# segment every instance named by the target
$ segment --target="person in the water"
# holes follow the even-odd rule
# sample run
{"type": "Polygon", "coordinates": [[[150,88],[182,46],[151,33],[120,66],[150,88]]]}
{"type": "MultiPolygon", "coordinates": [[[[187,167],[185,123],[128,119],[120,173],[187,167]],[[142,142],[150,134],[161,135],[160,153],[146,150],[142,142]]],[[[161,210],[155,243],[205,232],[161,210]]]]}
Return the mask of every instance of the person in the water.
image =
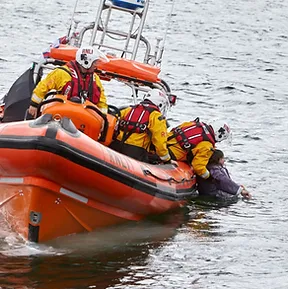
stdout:
{"type": "Polygon", "coordinates": [[[208,162],[207,167],[210,173],[210,176],[207,180],[197,176],[197,179],[199,196],[207,196],[215,198],[216,200],[229,201],[237,201],[239,195],[247,199],[251,199],[251,194],[246,190],[244,186],[236,183],[232,180],[227,169],[224,165],[225,161],[224,154],[221,150],[215,149],[213,153],[208,162]]]}

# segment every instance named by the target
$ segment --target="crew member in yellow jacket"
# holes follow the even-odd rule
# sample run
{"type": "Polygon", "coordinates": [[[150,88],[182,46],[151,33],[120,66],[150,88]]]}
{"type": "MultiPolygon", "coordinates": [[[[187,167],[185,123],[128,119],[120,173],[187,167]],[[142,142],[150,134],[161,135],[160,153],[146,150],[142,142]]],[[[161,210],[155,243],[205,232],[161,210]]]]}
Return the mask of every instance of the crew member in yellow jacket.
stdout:
{"type": "Polygon", "coordinates": [[[228,138],[231,133],[229,126],[224,123],[219,123],[212,126],[202,122],[201,123],[198,118],[193,121],[185,122],[171,130],[168,134],[167,145],[172,159],[179,161],[188,161],[192,166],[196,174],[206,180],[210,175],[210,174],[206,166],[214,150],[216,142],[220,142],[228,138]]]}
{"type": "Polygon", "coordinates": [[[165,117],[170,106],[169,100],[166,94],[162,91],[158,89],[153,89],[146,94],[145,94],[142,102],[134,106],[126,108],[120,111],[121,115],[118,128],[119,132],[117,138],[110,146],[113,149],[140,161],[148,162],[148,152],[152,143],[155,148],[156,153],[162,162],[165,163],[170,162],[171,159],[167,147],[167,126],[165,117]]]}
{"type": "Polygon", "coordinates": [[[107,113],[107,103],[105,93],[99,77],[94,71],[97,62],[101,57],[101,60],[105,60],[101,52],[90,46],[79,48],[76,54],[76,60],[68,62],[65,66],[56,68],[46,76],[46,78],[40,81],[33,92],[29,109],[29,113],[35,118],[37,113],[37,107],[43,100],[46,94],[51,90],[55,90],[60,94],[66,95],[68,100],[69,99],[77,97],[77,98],[86,100],[87,99],[98,106],[98,107],[103,113],[107,113]]]}

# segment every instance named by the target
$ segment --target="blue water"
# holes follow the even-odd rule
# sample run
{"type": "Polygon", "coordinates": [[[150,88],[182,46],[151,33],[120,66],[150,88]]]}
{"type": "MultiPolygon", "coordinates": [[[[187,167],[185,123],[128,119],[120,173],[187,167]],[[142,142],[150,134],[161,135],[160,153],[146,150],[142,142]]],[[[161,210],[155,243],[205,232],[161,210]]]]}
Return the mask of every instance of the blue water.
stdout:
{"type": "MultiPolygon", "coordinates": [[[[241,200],[236,204],[223,208],[206,208],[190,204],[186,210],[178,212],[169,219],[128,224],[94,233],[65,238],[46,245],[25,244],[1,219],[0,242],[0,288],[75,288],[210,288],[264,288],[281,289],[288,288],[288,235],[287,231],[288,143],[288,94],[287,90],[288,62],[287,1],[254,0],[190,1],[178,0],[175,4],[166,40],[161,76],[178,96],[177,106],[173,107],[169,115],[171,126],[198,117],[207,122],[220,118],[227,121],[233,130],[232,144],[219,144],[219,148],[224,150],[227,157],[227,166],[234,180],[246,186],[253,196],[253,200],[246,202],[241,200]]],[[[1,0],[0,61],[0,95],[5,94],[13,82],[31,63],[50,42],[67,32],[70,22],[74,3],[67,0],[59,1],[47,1],[1,0]]],[[[145,35],[149,40],[159,36],[164,37],[168,22],[167,15],[171,8],[172,1],[159,0],[151,2],[145,35]]],[[[131,98],[116,86],[105,85],[109,103],[119,105],[131,102],[131,98]]],[[[91,21],[94,17],[79,13],[78,17],[91,21]]],[[[83,7],[88,7],[90,1],[84,1],[83,7]]],[[[92,11],[99,1],[94,1],[92,11]]]]}

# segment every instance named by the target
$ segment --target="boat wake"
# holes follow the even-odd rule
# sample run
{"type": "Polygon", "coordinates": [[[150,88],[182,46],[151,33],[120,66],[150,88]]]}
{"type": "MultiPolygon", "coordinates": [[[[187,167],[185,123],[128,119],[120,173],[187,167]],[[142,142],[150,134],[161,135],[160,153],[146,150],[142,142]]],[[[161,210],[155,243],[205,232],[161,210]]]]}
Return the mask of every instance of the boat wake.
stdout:
{"type": "Polygon", "coordinates": [[[19,256],[23,257],[28,256],[39,256],[84,255],[98,254],[127,251],[134,250],[138,247],[149,246],[152,244],[160,244],[169,239],[177,233],[177,229],[183,221],[183,213],[173,214],[173,220],[167,217],[168,221],[166,219],[161,221],[151,221],[147,220],[135,223],[127,223],[106,228],[97,231],[60,237],[45,243],[40,243],[28,242],[23,239],[16,233],[9,229],[6,224],[5,231],[1,225],[0,238],[0,256],[3,255],[9,257],[19,256]]]}
{"type": "Polygon", "coordinates": [[[16,233],[11,230],[6,222],[0,217],[0,245],[1,249],[0,251],[0,255],[9,256],[22,256],[45,255],[61,255],[69,253],[67,249],[53,248],[52,246],[48,246],[44,244],[38,244],[30,242],[25,241],[20,235],[16,233]]]}

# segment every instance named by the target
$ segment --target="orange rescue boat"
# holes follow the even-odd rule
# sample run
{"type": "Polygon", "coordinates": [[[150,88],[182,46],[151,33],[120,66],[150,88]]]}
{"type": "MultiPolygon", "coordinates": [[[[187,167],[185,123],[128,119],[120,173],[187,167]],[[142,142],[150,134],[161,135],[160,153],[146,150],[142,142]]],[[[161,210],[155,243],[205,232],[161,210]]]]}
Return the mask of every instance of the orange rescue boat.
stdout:
{"type": "Polygon", "coordinates": [[[185,163],[178,162],[178,164],[156,165],[141,162],[116,152],[107,147],[111,142],[115,124],[117,118],[113,114],[103,115],[95,105],[86,100],[83,104],[68,101],[62,96],[57,96],[51,100],[43,101],[42,116],[34,120],[0,124],[0,208],[14,231],[18,232],[24,239],[35,242],[44,242],[65,235],[93,230],[130,220],[135,221],[141,220],[147,216],[167,212],[185,204],[189,198],[196,196],[194,171],[185,163]]]}

